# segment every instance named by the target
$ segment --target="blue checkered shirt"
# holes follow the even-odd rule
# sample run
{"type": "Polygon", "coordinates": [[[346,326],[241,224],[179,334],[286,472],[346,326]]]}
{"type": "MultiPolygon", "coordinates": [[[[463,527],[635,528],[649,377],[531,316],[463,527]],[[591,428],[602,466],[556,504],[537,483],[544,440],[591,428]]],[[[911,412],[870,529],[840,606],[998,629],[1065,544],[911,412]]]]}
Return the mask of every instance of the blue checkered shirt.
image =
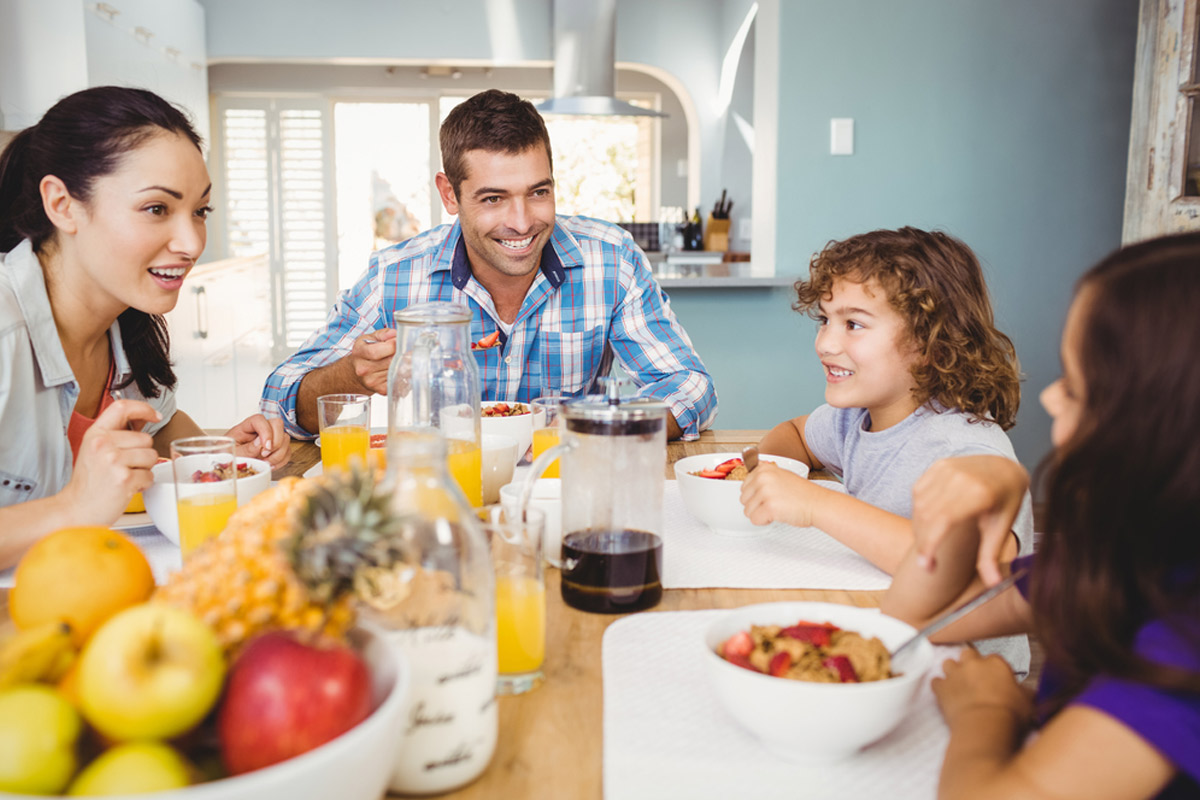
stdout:
{"type": "MultiPolygon", "coordinates": [[[[645,257],[627,232],[615,225],[590,218],[560,216],[542,255],[540,268],[517,315],[511,333],[500,337],[502,346],[474,351],[481,377],[484,400],[528,401],[543,395],[584,395],[598,379],[607,373],[614,359],[638,387],[637,394],[665,401],[682,429],[684,439],[695,439],[716,416],[717,400],[712,380],[670,307],[667,298],[653,277],[645,257]]],[[[313,438],[296,421],[296,402],[301,378],[310,370],[333,363],[349,353],[357,337],[392,324],[394,312],[419,301],[453,301],[472,308],[471,341],[501,329],[491,296],[472,276],[459,222],[424,232],[408,241],[373,253],[367,270],[354,286],[340,294],[325,324],[267,378],[262,399],[262,411],[282,417],[289,433],[299,438],[313,438]]]]}

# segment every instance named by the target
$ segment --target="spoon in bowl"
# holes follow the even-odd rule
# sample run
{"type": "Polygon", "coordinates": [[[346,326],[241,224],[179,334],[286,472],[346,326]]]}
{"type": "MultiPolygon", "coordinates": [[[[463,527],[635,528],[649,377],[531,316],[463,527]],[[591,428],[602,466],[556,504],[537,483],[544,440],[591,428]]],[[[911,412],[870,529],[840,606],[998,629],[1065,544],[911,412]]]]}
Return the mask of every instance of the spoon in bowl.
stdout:
{"type": "Polygon", "coordinates": [[[758,466],[758,450],[756,446],[748,446],[742,450],[742,459],[745,467],[748,473],[753,471],[758,466]]]}

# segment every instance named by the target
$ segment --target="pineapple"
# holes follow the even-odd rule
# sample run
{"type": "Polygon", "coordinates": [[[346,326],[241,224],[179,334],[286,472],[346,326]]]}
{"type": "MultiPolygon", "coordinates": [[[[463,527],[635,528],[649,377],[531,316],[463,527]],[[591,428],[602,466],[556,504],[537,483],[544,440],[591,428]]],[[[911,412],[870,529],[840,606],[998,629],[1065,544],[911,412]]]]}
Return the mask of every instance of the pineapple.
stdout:
{"type": "Polygon", "coordinates": [[[406,520],[390,511],[388,494],[377,492],[372,471],[336,471],[316,479],[287,478],[234,513],[225,531],[196,550],[157,593],[156,598],[190,610],[211,626],[228,652],[233,653],[257,633],[272,629],[297,630],[310,637],[342,639],[355,622],[353,595],[357,586],[378,584],[406,557],[396,533],[406,520]]]}

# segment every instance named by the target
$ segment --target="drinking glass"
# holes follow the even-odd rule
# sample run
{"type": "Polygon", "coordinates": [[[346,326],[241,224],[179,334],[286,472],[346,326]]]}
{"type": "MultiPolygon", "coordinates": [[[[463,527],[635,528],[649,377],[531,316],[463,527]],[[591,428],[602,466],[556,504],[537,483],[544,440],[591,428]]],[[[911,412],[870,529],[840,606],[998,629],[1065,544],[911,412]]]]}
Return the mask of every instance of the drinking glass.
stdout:
{"type": "MultiPolygon", "coordinates": [[[[563,405],[574,398],[559,395],[539,397],[530,403],[533,423],[532,456],[535,461],[541,453],[560,443],[560,427],[559,420],[563,405]]],[[[548,478],[560,478],[559,460],[555,459],[547,467],[541,477],[548,478]]]]}
{"type": "Polygon", "coordinates": [[[497,694],[519,694],[530,691],[542,683],[546,638],[546,611],[542,548],[545,515],[537,508],[526,508],[522,514],[495,504],[478,509],[479,518],[490,544],[496,580],[496,612],[498,655],[497,694]]]}
{"type": "Polygon", "coordinates": [[[354,460],[358,460],[360,467],[366,464],[370,438],[370,396],[361,394],[333,394],[320,396],[318,402],[320,445],[323,472],[336,468],[347,469],[354,460]]]}
{"type": "Polygon", "coordinates": [[[170,446],[175,482],[179,531],[182,555],[186,558],[203,542],[215,537],[224,529],[230,517],[236,509],[236,473],[235,442],[231,437],[201,436],[174,440],[170,446]]]}

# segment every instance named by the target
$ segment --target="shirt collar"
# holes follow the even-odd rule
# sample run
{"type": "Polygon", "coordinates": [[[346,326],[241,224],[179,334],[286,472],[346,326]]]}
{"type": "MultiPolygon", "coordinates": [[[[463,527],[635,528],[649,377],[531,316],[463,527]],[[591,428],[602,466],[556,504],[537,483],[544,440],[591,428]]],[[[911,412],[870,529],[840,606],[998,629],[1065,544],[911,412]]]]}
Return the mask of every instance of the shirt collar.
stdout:
{"type": "MultiPolygon", "coordinates": [[[[541,255],[540,270],[553,288],[561,286],[566,277],[565,269],[581,267],[583,263],[583,255],[578,243],[570,233],[558,223],[556,217],[556,225],[541,255]]],[[[460,290],[464,289],[472,277],[472,273],[460,222],[456,220],[439,250],[433,272],[449,270],[453,285],[460,290]]]]}

